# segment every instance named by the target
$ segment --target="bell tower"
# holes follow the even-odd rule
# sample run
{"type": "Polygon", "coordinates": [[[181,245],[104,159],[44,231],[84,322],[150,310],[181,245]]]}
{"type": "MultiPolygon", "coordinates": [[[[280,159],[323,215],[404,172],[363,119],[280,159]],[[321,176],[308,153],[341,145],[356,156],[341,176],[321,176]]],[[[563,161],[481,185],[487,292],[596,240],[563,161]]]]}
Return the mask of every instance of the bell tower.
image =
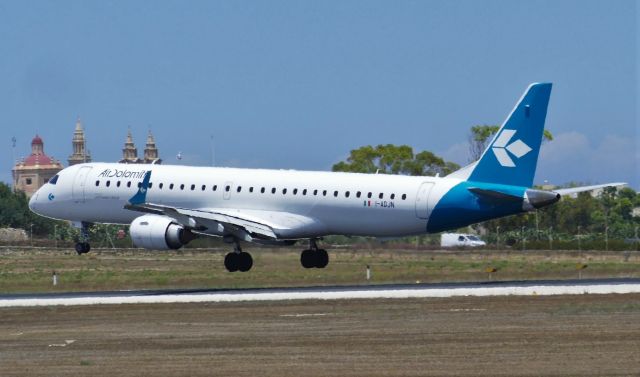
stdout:
{"type": "Polygon", "coordinates": [[[77,118],[76,124],[73,137],[72,142],[73,153],[68,157],[68,162],[69,166],[81,163],[87,162],[91,162],[91,158],[90,154],[86,151],[86,142],[84,132],[80,118],[77,118]]]}
{"type": "Polygon", "coordinates": [[[145,163],[160,163],[159,155],[158,150],[156,146],[154,138],[150,130],[149,130],[148,134],[145,148],[144,153],[144,157],[145,163]]]}

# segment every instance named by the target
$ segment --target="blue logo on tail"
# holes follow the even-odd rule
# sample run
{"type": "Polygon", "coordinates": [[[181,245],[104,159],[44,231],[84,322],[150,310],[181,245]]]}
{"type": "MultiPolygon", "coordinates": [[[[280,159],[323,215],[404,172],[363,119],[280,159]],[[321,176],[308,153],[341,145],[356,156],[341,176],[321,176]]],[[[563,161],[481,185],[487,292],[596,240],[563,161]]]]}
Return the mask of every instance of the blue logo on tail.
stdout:
{"type": "Polygon", "coordinates": [[[532,186],[543,134],[546,115],[552,84],[548,83],[531,84],[502,126],[487,149],[476,163],[467,179],[469,181],[528,187],[532,186]]]}

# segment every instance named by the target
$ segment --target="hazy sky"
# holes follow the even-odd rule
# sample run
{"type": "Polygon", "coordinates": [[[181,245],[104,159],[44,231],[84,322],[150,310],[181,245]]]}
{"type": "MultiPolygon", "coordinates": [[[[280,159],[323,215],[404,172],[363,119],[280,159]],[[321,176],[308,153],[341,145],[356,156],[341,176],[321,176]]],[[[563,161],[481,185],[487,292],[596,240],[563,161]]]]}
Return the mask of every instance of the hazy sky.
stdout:
{"type": "Polygon", "coordinates": [[[0,1],[0,170],[0,181],[11,182],[12,158],[11,137],[17,137],[16,158],[29,154],[31,138],[38,132],[45,140],[45,152],[67,163],[76,116],[83,120],[94,161],[118,161],[129,126],[141,155],[148,129],[152,130],[165,163],[178,163],[175,156],[182,151],[182,164],[210,165],[213,139],[216,165],[327,170],[358,146],[383,143],[410,144],[416,151],[429,149],[457,163],[467,163],[467,138],[471,125],[501,123],[529,83],[546,80],[554,83],[546,126],[557,138],[543,148],[535,183],[627,181],[640,190],[638,43],[640,8],[632,1],[337,1],[0,1]]]}

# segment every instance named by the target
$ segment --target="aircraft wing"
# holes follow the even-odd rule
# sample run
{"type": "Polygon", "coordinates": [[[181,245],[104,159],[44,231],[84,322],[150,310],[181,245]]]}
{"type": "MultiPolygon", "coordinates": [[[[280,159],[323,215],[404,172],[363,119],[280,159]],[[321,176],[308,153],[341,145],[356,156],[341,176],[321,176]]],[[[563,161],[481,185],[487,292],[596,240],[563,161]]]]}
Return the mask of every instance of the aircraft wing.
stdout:
{"type": "Polygon", "coordinates": [[[304,227],[319,225],[312,219],[304,216],[274,211],[260,211],[206,208],[185,208],[169,206],[147,202],[147,193],[151,175],[151,171],[147,171],[136,194],[130,198],[125,208],[129,210],[167,216],[172,218],[182,225],[197,232],[211,235],[224,236],[230,235],[250,242],[255,239],[262,240],[271,240],[299,238],[295,236],[304,235],[304,227]]]}
{"type": "Polygon", "coordinates": [[[626,185],[626,183],[620,182],[615,183],[611,183],[595,185],[569,188],[551,190],[554,192],[559,194],[563,196],[580,193],[581,192],[590,191],[606,187],[616,187],[626,185]]]}
{"type": "Polygon", "coordinates": [[[143,203],[139,204],[128,204],[124,207],[130,210],[167,216],[172,218],[182,225],[198,232],[209,234],[222,236],[227,235],[232,235],[250,242],[253,238],[273,240],[278,239],[278,235],[274,231],[273,225],[262,221],[256,217],[245,216],[241,213],[233,214],[229,211],[210,209],[194,209],[175,207],[151,203],[143,203]]]}

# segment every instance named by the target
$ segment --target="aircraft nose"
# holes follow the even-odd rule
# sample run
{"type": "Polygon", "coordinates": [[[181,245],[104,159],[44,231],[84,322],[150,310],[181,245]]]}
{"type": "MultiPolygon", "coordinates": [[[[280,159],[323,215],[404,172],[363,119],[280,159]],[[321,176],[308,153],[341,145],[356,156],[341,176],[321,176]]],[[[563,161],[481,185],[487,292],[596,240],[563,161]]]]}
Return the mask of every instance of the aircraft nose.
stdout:
{"type": "Polygon", "coordinates": [[[28,207],[29,205],[30,210],[34,211],[35,201],[36,203],[38,193],[37,192],[33,194],[29,200],[28,207]]]}
{"type": "Polygon", "coordinates": [[[36,212],[36,211],[38,207],[38,198],[40,191],[40,189],[33,194],[29,200],[29,201],[28,205],[31,211],[36,212]]]}

